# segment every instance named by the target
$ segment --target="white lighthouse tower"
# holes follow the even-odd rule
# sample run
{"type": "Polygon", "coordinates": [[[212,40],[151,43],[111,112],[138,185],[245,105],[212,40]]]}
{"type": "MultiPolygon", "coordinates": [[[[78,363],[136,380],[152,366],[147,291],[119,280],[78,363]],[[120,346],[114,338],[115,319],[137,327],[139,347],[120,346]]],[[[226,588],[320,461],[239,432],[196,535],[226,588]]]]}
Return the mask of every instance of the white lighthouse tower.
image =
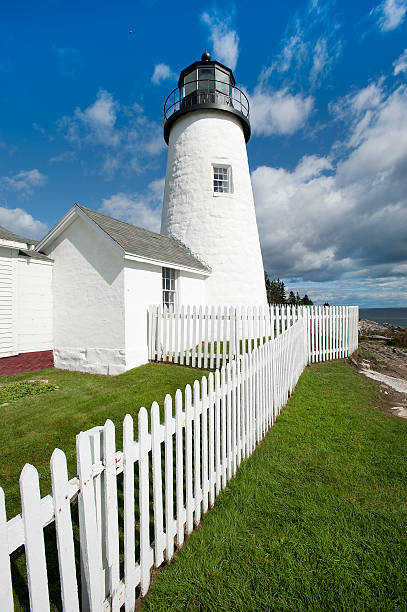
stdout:
{"type": "Polygon", "coordinates": [[[266,304],[264,274],[246,148],[250,136],[249,103],[244,93],[235,87],[235,80],[231,70],[218,62],[212,61],[209,53],[203,53],[201,61],[192,64],[181,72],[177,88],[167,98],[164,109],[165,118],[164,137],[169,147],[163,204],[161,234],[173,236],[213,270],[210,276],[205,282],[206,303],[210,305],[266,304]]]}

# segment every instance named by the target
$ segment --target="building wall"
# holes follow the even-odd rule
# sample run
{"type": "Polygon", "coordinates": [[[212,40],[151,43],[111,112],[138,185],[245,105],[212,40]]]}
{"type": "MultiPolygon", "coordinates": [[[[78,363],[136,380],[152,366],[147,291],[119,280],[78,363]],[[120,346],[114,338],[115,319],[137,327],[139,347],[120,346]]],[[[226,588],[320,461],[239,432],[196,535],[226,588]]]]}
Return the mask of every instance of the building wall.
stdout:
{"type": "Polygon", "coordinates": [[[19,257],[17,267],[18,274],[17,283],[17,345],[19,353],[49,351],[53,349],[53,318],[52,295],[52,278],[53,266],[52,262],[47,262],[25,257],[19,257]]]}
{"type": "Polygon", "coordinates": [[[206,288],[207,278],[190,272],[180,272],[177,280],[178,304],[187,306],[188,305],[205,305],[206,301],[205,286],[206,288]]]}
{"type": "Polygon", "coordinates": [[[126,260],[124,269],[125,299],[125,323],[126,365],[127,369],[133,368],[148,362],[147,327],[147,314],[149,305],[162,303],[161,284],[161,267],[139,262],[126,260]]]}
{"type": "MultiPolygon", "coordinates": [[[[148,362],[148,324],[147,312],[150,305],[162,304],[162,267],[155,265],[126,260],[124,272],[125,284],[125,316],[126,338],[126,370],[148,362]]],[[[191,272],[178,271],[176,284],[177,300],[179,304],[204,304],[204,289],[205,277],[191,272]]]]}
{"type": "Polygon", "coordinates": [[[0,358],[14,355],[18,352],[16,335],[17,323],[17,250],[0,246],[0,358]]]}
{"type": "Polygon", "coordinates": [[[48,255],[54,259],[54,354],[55,366],[59,368],[102,374],[116,374],[126,370],[124,310],[124,283],[123,260],[121,252],[86,221],[77,217],[73,222],[46,250],[48,255]]]}
{"type": "Polygon", "coordinates": [[[242,127],[237,118],[222,111],[212,110],[190,112],[176,121],[170,132],[161,232],[173,236],[182,242],[212,268],[212,275],[205,281],[206,301],[210,305],[266,304],[263,267],[245,142],[242,127]],[[233,194],[213,194],[213,164],[230,165],[232,170],[233,194]]]}

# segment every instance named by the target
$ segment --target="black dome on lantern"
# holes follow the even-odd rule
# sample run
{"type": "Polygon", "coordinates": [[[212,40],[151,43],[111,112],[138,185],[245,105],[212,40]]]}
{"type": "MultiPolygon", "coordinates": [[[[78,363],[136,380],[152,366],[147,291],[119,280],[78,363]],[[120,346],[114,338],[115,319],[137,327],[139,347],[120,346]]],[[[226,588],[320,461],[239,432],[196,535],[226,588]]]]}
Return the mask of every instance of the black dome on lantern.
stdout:
{"type": "Polygon", "coordinates": [[[164,138],[168,145],[171,127],[176,120],[187,113],[199,110],[212,109],[224,111],[234,115],[240,120],[243,130],[246,142],[248,142],[251,132],[249,117],[249,103],[245,94],[235,86],[235,79],[231,69],[216,61],[212,61],[209,52],[202,53],[201,61],[195,62],[180,72],[178,87],[171,92],[164,105],[164,138]]]}

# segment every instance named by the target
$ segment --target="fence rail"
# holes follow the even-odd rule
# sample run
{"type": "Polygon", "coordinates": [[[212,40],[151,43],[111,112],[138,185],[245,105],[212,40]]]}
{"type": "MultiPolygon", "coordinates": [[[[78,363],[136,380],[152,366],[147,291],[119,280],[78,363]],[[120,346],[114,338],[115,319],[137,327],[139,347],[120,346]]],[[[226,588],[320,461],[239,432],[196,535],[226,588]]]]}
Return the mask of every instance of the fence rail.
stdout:
{"type": "Polygon", "coordinates": [[[357,348],[358,306],[334,306],[330,307],[310,306],[271,305],[267,307],[203,307],[193,306],[169,308],[158,306],[150,306],[148,314],[149,324],[148,346],[150,360],[167,361],[200,368],[218,368],[259,345],[279,335],[300,319],[304,319],[308,363],[346,357],[357,348]]]}
{"type": "MultiPolygon", "coordinates": [[[[12,576],[10,569],[10,554],[24,544],[25,549],[30,607],[33,612],[47,612],[50,608],[44,536],[44,528],[52,522],[55,526],[62,608],[66,612],[111,610],[117,612],[124,604],[126,612],[134,611],[137,586],[143,595],[149,589],[151,568],[173,557],[175,545],[182,546],[185,535],[191,532],[236,471],[242,460],[250,455],[272,425],[286,402],[307,362],[307,348],[305,338],[306,319],[302,316],[277,335],[250,351],[240,355],[214,372],[175,394],[175,399],[167,394],[164,404],[164,422],[160,421],[160,408],[155,401],[151,407],[150,420],[146,409],[140,408],[136,440],[133,419],[128,413],[123,422],[123,451],[116,452],[115,429],[111,421],[77,436],[77,458],[78,476],[68,481],[66,456],[57,448],[51,458],[52,494],[41,499],[37,469],[27,463],[20,476],[22,513],[7,522],[4,494],[0,488],[0,609],[5,612],[13,610],[12,576]],[[72,515],[72,501],[77,498],[79,510],[80,563],[76,556],[72,515]],[[124,569],[121,573],[119,515],[123,516],[124,569]],[[78,590],[79,574],[83,588],[78,590]]],[[[212,353],[206,360],[215,364],[217,353],[212,353]]]]}

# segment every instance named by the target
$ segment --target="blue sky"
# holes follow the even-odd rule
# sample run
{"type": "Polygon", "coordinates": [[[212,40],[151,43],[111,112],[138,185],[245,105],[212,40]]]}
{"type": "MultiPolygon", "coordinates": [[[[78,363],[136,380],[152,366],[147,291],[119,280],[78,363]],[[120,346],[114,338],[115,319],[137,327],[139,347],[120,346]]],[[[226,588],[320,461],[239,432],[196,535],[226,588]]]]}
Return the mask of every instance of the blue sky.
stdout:
{"type": "Polygon", "coordinates": [[[0,224],[29,237],[41,237],[76,201],[158,232],[167,149],[162,136],[162,106],[167,95],[176,85],[177,73],[207,50],[234,70],[237,84],[248,93],[251,104],[252,135],[248,149],[264,263],[271,277],[283,277],[288,288],[308,293],[314,300],[375,306],[407,306],[407,0],[340,2],[313,0],[307,2],[213,3],[201,8],[195,3],[146,0],[137,2],[14,2],[3,7],[0,25],[0,224]]]}

